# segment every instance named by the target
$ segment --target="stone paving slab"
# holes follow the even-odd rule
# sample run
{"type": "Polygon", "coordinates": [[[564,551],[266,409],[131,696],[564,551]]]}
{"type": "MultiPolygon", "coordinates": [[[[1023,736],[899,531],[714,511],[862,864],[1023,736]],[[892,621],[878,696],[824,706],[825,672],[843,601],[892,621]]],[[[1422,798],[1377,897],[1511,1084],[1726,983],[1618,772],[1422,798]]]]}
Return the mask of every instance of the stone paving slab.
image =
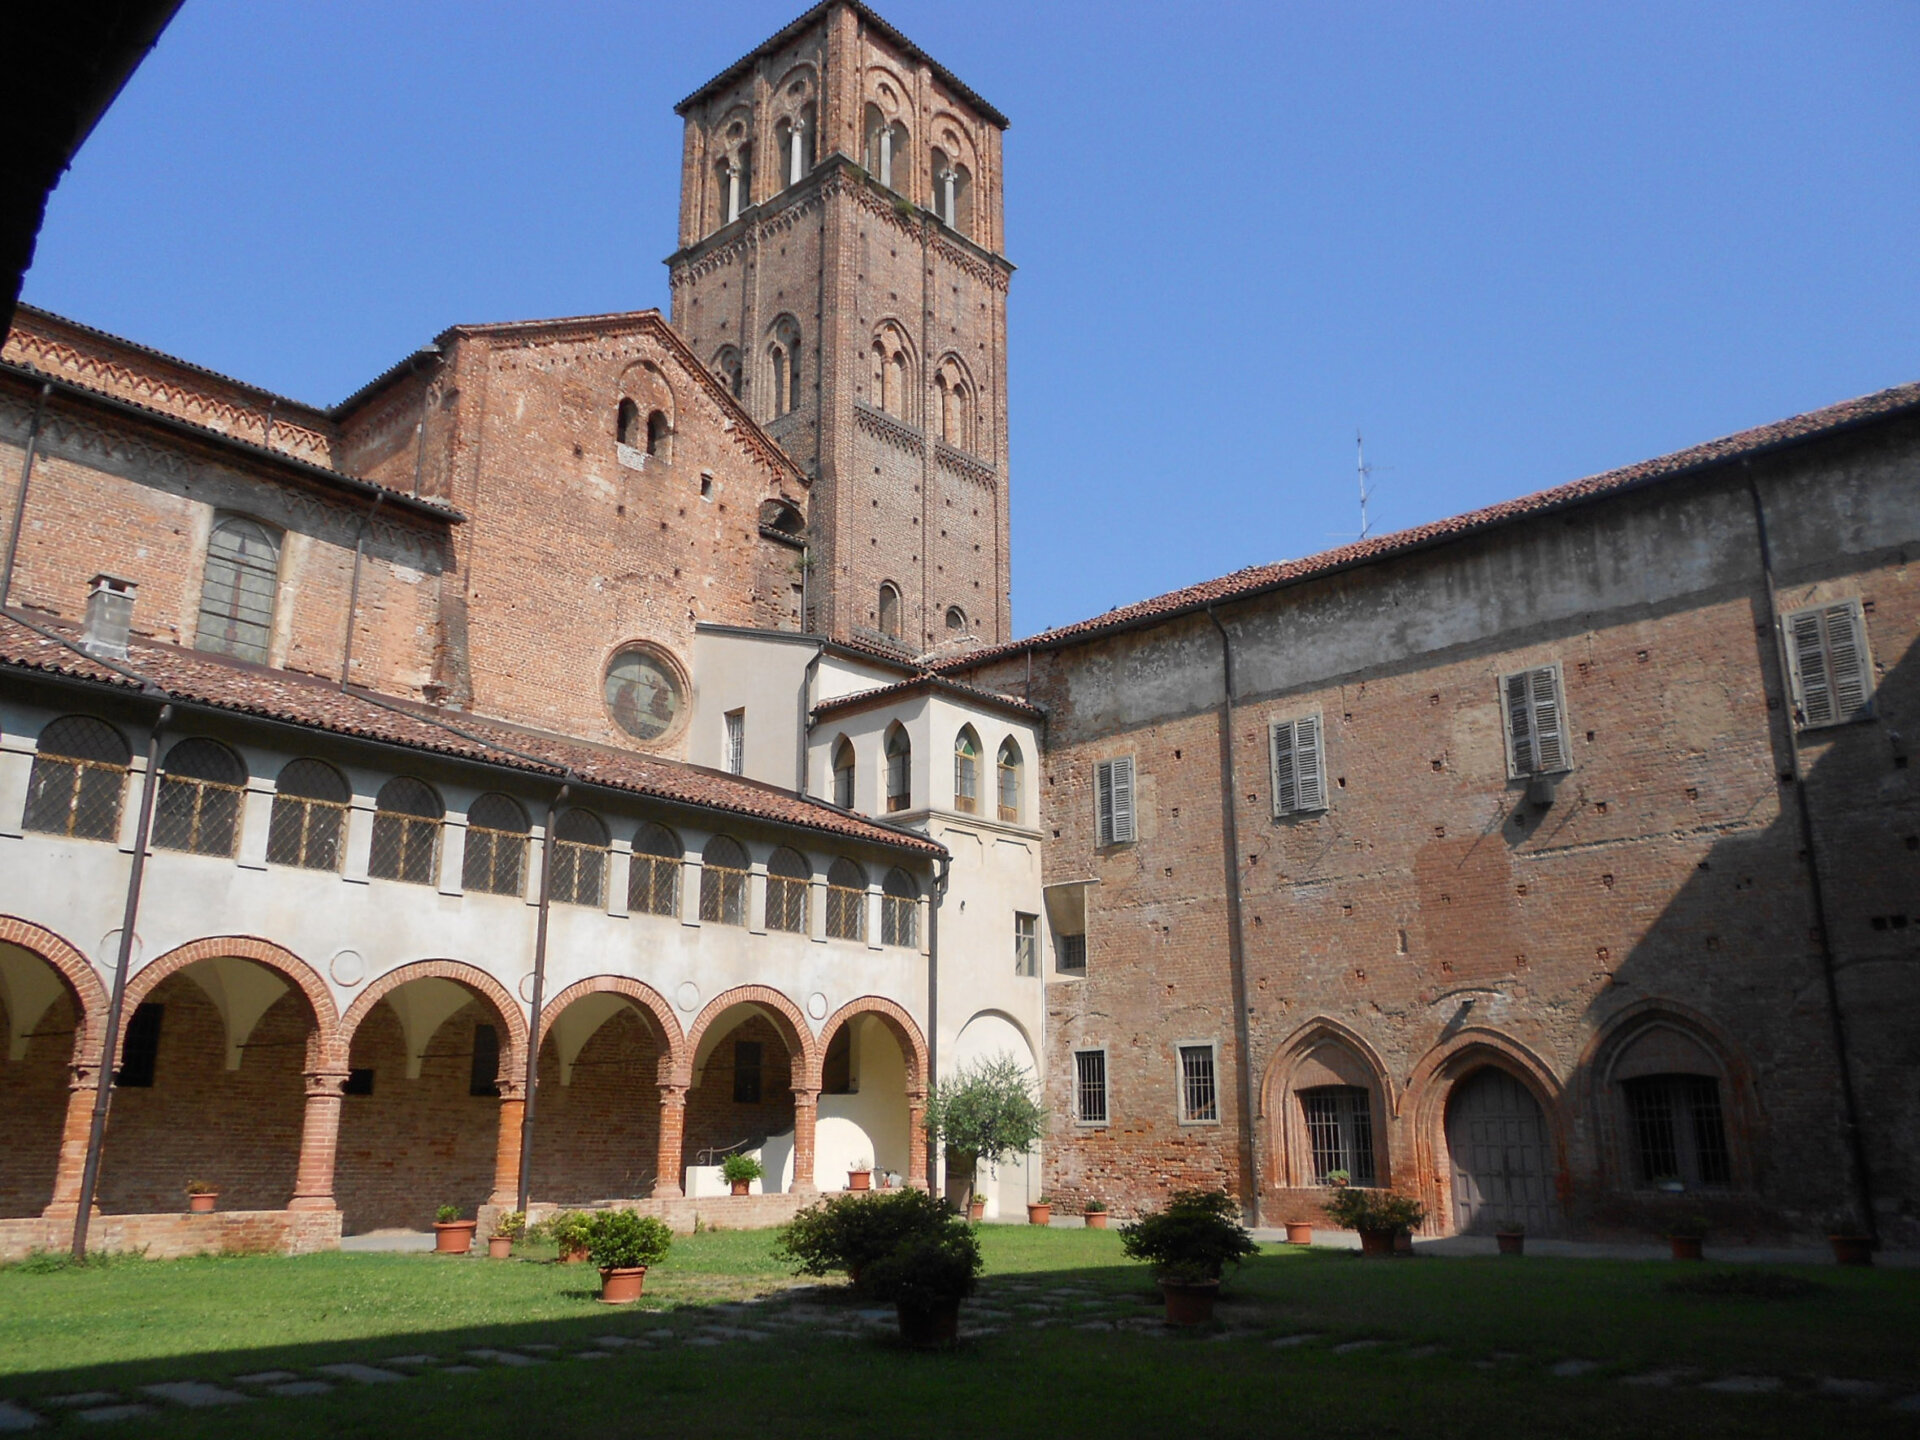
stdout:
{"type": "Polygon", "coordinates": [[[1889,1387],[1881,1382],[1833,1377],[1824,1377],[1817,1383],[1817,1393],[1832,1397],[1852,1400],[1869,1401],[1878,1399],[1885,1395],[1889,1387]]]}
{"type": "Polygon", "coordinates": [[[361,1363],[349,1362],[315,1367],[319,1372],[364,1384],[403,1382],[407,1377],[400,1373],[361,1363]]]}
{"type": "Polygon", "coordinates": [[[1784,1384],[1778,1376],[1735,1375],[1704,1383],[1700,1388],[1720,1393],[1735,1394],[1759,1394],[1777,1392],[1784,1384]]]}
{"type": "Polygon", "coordinates": [[[1701,1373],[1696,1367],[1667,1367],[1621,1378],[1621,1384],[1658,1388],[1667,1388],[1694,1378],[1701,1373]]]}
{"type": "Polygon", "coordinates": [[[127,1403],[118,1405],[79,1410],[75,1412],[77,1418],[91,1422],[113,1422],[155,1414],[154,1406],[140,1403],[127,1403]]]}
{"type": "Polygon", "coordinates": [[[117,1391],[85,1391],[45,1397],[39,1402],[44,1405],[62,1408],[74,1408],[95,1407],[117,1401],[121,1398],[117,1391]]]}
{"type": "Polygon", "coordinates": [[[284,1370],[269,1370],[234,1377],[235,1383],[250,1385],[267,1385],[295,1381],[298,1377],[295,1372],[284,1370]]]}
{"type": "Polygon", "coordinates": [[[594,1337],[592,1344],[613,1349],[625,1348],[645,1343],[640,1339],[624,1335],[611,1334],[594,1337]]]}
{"type": "Polygon", "coordinates": [[[1585,1375],[1601,1367],[1600,1362],[1583,1359],[1564,1359],[1549,1367],[1549,1374],[1557,1378],[1573,1378],[1585,1375]]]}
{"type": "Polygon", "coordinates": [[[1331,1353],[1339,1355],[1345,1355],[1379,1347],[1383,1343],[1380,1339],[1367,1338],[1348,1341],[1331,1347],[1331,1353]]]}
{"type": "Polygon", "coordinates": [[[612,1358],[611,1352],[603,1350],[590,1350],[586,1351],[571,1352],[570,1358],[582,1360],[602,1360],[612,1358]]]}
{"type": "Polygon", "coordinates": [[[424,1353],[410,1354],[386,1357],[381,1361],[382,1365],[413,1367],[433,1365],[439,1362],[440,1356],[424,1353]]]}
{"type": "Polygon", "coordinates": [[[442,1374],[477,1374],[482,1373],[482,1367],[465,1364],[452,1364],[444,1367],[435,1373],[442,1374]]]}
{"type": "Polygon", "coordinates": [[[1277,1338],[1270,1342],[1272,1347],[1281,1349],[1292,1348],[1308,1344],[1321,1338],[1318,1333],[1299,1333],[1277,1338]]]}
{"type": "Polygon", "coordinates": [[[14,1401],[0,1400],[0,1433],[19,1432],[35,1428],[44,1423],[41,1416],[14,1401]]]}
{"type": "Polygon", "coordinates": [[[1446,1353],[1447,1346],[1435,1343],[1424,1343],[1410,1348],[1406,1353],[1408,1358],[1419,1359],[1431,1358],[1446,1353]]]}
{"type": "Polygon", "coordinates": [[[335,1386],[327,1382],[315,1380],[296,1380],[268,1387],[271,1394],[284,1397],[306,1397],[331,1393],[335,1386]]]}
{"type": "Polygon", "coordinates": [[[491,1362],[505,1366],[523,1368],[544,1363],[540,1358],[519,1353],[515,1351],[492,1349],[475,1349],[464,1352],[471,1358],[491,1362]]]}
{"type": "Polygon", "coordinates": [[[140,1387],[143,1393],[189,1408],[205,1408],[244,1403],[251,1397],[204,1381],[177,1381],[144,1385],[140,1387]]]}

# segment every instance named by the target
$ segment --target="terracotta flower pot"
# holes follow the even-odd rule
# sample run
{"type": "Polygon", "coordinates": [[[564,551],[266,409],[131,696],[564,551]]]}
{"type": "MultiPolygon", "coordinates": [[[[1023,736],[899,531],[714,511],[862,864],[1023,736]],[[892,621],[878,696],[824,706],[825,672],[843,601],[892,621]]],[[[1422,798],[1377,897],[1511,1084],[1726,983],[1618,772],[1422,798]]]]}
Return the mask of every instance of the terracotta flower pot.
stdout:
{"type": "Polygon", "coordinates": [[[470,1252],[477,1226],[477,1220],[463,1220],[452,1222],[435,1222],[436,1242],[435,1253],[464,1255],[470,1252]]]}
{"type": "Polygon", "coordinates": [[[647,1266],[626,1268],[602,1268],[600,1272],[602,1277],[601,1302],[610,1304],[630,1303],[641,1298],[647,1266]]]}
{"type": "Polygon", "coordinates": [[[1103,1211],[1089,1211],[1084,1214],[1086,1228],[1104,1230],[1108,1228],[1109,1212],[1103,1211]]]}
{"type": "Polygon", "coordinates": [[[932,1349],[956,1343],[960,1300],[954,1299],[927,1307],[911,1307],[903,1302],[896,1304],[902,1341],[915,1349],[932,1349]]]}
{"type": "Polygon", "coordinates": [[[868,1191],[871,1187],[871,1170],[849,1170],[848,1175],[848,1189],[854,1191],[868,1191]]]}
{"type": "Polygon", "coordinates": [[[750,1180],[734,1180],[730,1182],[732,1196],[745,1196],[749,1194],[750,1180]]]}
{"type": "Polygon", "coordinates": [[[1165,1319],[1169,1325],[1190,1326],[1202,1325],[1211,1322],[1220,1284],[1218,1280],[1199,1282],[1179,1282],[1162,1279],[1160,1285],[1165,1304],[1165,1319]]]}
{"type": "Polygon", "coordinates": [[[1393,1254],[1395,1246],[1395,1230],[1388,1228],[1382,1229],[1360,1229],[1361,1254],[1368,1257],[1389,1257],[1393,1254]]]}
{"type": "Polygon", "coordinates": [[[563,1249],[558,1256],[559,1261],[564,1264],[584,1263],[590,1258],[588,1252],[585,1248],[563,1249]]]}
{"type": "Polygon", "coordinates": [[[1829,1237],[1836,1263],[1841,1265],[1872,1266],[1873,1242],[1870,1237],[1853,1235],[1834,1235],[1829,1237]]]}
{"type": "Polygon", "coordinates": [[[1285,1227],[1287,1243],[1295,1245],[1311,1245],[1313,1238],[1313,1227],[1310,1222],[1298,1221],[1296,1222],[1287,1222],[1285,1227]]]}
{"type": "Polygon", "coordinates": [[[217,1193],[201,1193],[189,1195],[189,1214],[210,1214],[215,1212],[218,1197],[217,1193]]]}
{"type": "Polygon", "coordinates": [[[513,1241],[512,1237],[503,1235],[493,1235],[488,1238],[488,1254],[490,1259],[505,1259],[511,1257],[513,1241]]]}
{"type": "Polygon", "coordinates": [[[1696,1236],[1668,1235],[1672,1259],[1679,1261],[1701,1261],[1703,1257],[1703,1237],[1696,1236]]]}
{"type": "Polygon", "coordinates": [[[1030,1225],[1045,1226],[1050,1225],[1051,1211],[1051,1203],[1038,1204],[1030,1203],[1026,1206],[1030,1225]]]}
{"type": "Polygon", "coordinates": [[[969,1219],[976,1223],[984,1220],[986,1204],[984,1198],[976,1196],[971,1199],[969,1206],[969,1219]]]}
{"type": "Polygon", "coordinates": [[[1501,1231],[1495,1234],[1499,1254],[1505,1256],[1520,1256],[1524,1254],[1525,1232],[1501,1231]]]}

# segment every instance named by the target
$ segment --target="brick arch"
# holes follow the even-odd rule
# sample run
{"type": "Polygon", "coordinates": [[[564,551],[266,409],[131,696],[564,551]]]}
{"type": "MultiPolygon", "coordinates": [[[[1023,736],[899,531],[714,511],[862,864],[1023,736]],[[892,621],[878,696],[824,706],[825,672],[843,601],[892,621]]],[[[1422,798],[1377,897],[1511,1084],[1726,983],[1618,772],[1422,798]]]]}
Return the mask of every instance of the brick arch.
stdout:
{"type": "Polygon", "coordinates": [[[279,973],[305,996],[316,1024],[308,1042],[307,1069],[312,1070],[344,1063],[339,1016],[329,988],[314,969],[294,953],[273,942],[249,936],[216,936],[193,941],[177,947],[140,968],[128,981],[115,1053],[124,1049],[127,1028],[137,1005],[164,980],[202,960],[239,957],[279,973]]]}
{"type": "Polygon", "coordinates": [[[1265,1142],[1260,1156],[1261,1186],[1280,1189],[1312,1186],[1310,1163],[1302,1162],[1305,1123],[1299,1112],[1288,1105],[1288,1097],[1294,1093],[1301,1062],[1328,1042],[1348,1052],[1368,1074],[1383,1107],[1374,1136],[1376,1163],[1383,1181],[1395,1174],[1397,1157],[1392,1140],[1392,1122],[1398,1119],[1404,1092],[1397,1089],[1386,1063],[1373,1046],[1358,1031],[1331,1016],[1320,1013],[1295,1029],[1276,1049],[1261,1077],[1257,1113],[1265,1142]]]}
{"type": "Polygon", "coordinates": [[[1262,1112],[1267,1114],[1290,1084],[1291,1078],[1300,1061],[1323,1041],[1332,1041],[1353,1052],[1373,1075],[1390,1118],[1398,1116],[1404,1093],[1396,1087],[1386,1063],[1373,1046],[1358,1032],[1331,1016],[1316,1015],[1296,1029],[1275,1051],[1263,1074],[1259,1098],[1262,1112]]]}
{"type": "Polygon", "coordinates": [[[692,1068],[702,1038],[715,1019],[729,1009],[742,1005],[759,1005],[769,1012],[792,1058],[798,1061],[797,1072],[807,1087],[816,1086],[819,1067],[818,1054],[809,1025],[799,1008],[784,994],[767,986],[747,985],[731,989],[717,996],[704,1007],[687,1033],[682,1058],[683,1068],[675,1070],[673,1083],[691,1086],[692,1068]]]}
{"type": "Polygon", "coordinates": [[[569,986],[542,1006],[542,1036],[551,1020],[574,1002],[590,994],[607,993],[622,995],[653,1020],[657,1038],[662,1041],[661,1074],[663,1082],[679,1074],[691,1065],[691,1054],[688,1043],[667,1001],[650,987],[626,977],[610,975],[595,975],[569,986]]]}
{"type": "Polygon", "coordinates": [[[821,1071],[828,1042],[841,1027],[860,1014],[872,1014],[879,1018],[896,1040],[907,1063],[907,1090],[910,1095],[924,1095],[928,1084],[929,1062],[925,1040],[917,1024],[909,1013],[895,1002],[879,996],[862,996],[843,1005],[822,1025],[815,1055],[807,1071],[807,1088],[818,1090],[821,1086],[821,1071]]]}
{"type": "Polygon", "coordinates": [[[487,972],[469,964],[451,960],[431,960],[405,964],[378,977],[353,1003],[340,1025],[340,1063],[345,1066],[356,1031],[377,1004],[393,991],[412,981],[430,978],[446,979],[463,986],[492,1008],[506,1031],[506,1043],[501,1056],[500,1077],[503,1089],[520,1086],[525,1070],[527,1023],[518,1003],[504,986],[487,972]]]}
{"type": "Polygon", "coordinates": [[[104,1034],[109,997],[95,969],[83,952],[54,932],[15,916],[0,915],[0,940],[35,954],[63,978],[79,1015],[74,1040],[73,1065],[89,1064],[89,1056],[96,1064],[104,1034]]]}
{"type": "Polygon", "coordinates": [[[1564,1087],[1546,1060],[1520,1042],[1494,1029],[1468,1026],[1429,1051],[1415,1067],[1407,1085],[1403,1115],[1411,1119],[1416,1184],[1428,1208],[1428,1230],[1452,1226],[1452,1177],[1445,1128],[1446,1104],[1455,1085],[1481,1068],[1491,1067],[1507,1073],[1523,1085],[1539,1105],[1552,1142],[1559,1195],[1564,1210],[1572,1182],[1569,1159],[1570,1127],[1564,1087]]]}

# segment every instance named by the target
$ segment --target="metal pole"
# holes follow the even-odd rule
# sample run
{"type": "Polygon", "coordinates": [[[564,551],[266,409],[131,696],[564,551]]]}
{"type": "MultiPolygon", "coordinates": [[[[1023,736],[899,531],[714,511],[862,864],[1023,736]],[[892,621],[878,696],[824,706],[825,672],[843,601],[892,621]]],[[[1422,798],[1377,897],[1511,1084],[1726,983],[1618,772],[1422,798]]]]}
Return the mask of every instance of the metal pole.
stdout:
{"type": "Polygon", "coordinates": [[[4,561],[0,566],[0,611],[4,609],[11,590],[11,583],[23,526],[30,477],[36,454],[38,437],[41,427],[45,404],[52,387],[50,382],[42,384],[37,398],[24,453],[20,481],[4,561]]]}
{"type": "Polygon", "coordinates": [[[531,1004],[526,1060],[519,1174],[516,1209],[525,1214],[530,1197],[530,1173],[536,1108],[537,1074],[548,928],[555,822],[559,808],[569,798],[570,783],[562,786],[548,806],[543,841],[531,1004]]]}
{"type": "Polygon", "coordinates": [[[162,734],[174,715],[172,704],[164,704],[151,730],[137,821],[133,856],[128,880],[116,964],[96,1080],[96,1090],[72,1242],[72,1254],[77,1260],[85,1258],[87,1237],[111,1095],[115,1057],[148,848],[162,734]]]}

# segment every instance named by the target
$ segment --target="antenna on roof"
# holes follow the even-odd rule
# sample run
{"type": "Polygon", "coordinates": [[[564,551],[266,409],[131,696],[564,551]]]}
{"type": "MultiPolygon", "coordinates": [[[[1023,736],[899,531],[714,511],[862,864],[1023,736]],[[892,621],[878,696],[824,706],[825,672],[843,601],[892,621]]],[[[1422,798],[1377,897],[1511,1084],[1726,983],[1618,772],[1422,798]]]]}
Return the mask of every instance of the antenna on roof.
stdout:
{"type": "Polygon", "coordinates": [[[1357,471],[1360,524],[1358,539],[1364,541],[1370,533],[1369,503],[1372,493],[1370,478],[1374,470],[1365,460],[1363,434],[1356,428],[1357,471]]]}

